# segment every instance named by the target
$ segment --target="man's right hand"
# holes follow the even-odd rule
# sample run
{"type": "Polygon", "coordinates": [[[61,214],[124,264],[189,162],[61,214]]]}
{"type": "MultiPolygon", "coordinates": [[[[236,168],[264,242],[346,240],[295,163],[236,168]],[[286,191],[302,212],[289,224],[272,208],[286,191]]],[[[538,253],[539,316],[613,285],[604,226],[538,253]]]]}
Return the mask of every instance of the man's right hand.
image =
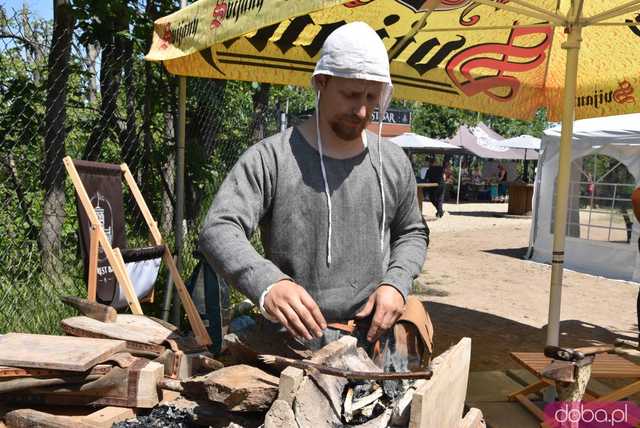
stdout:
{"type": "Polygon", "coordinates": [[[323,335],[322,330],[326,328],[327,324],[317,304],[304,288],[294,282],[287,280],[283,280],[274,284],[265,297],[264,302],[264,308],[268,313],[276,318],[290,333],[299,338],[312,339],[312,334],[319,338],[323,335]]]}

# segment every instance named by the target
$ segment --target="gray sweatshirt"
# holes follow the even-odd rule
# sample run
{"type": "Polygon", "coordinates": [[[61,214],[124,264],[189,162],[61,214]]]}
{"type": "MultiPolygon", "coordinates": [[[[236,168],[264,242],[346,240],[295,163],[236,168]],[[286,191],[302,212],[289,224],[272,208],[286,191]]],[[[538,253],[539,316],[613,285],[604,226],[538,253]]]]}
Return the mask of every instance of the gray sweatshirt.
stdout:
{"type": "Polygon", "coordinates": [[[380,227],[382,219],[382,201],[378,178],[378,143],[375,135],[368,133],[368,147],[360,154],[352,158],[340,160],[324,156],[324,160],[332,205],[332,261],[327,264],[328,210],[319,154],[294,127],[281,134],[277,134],[249,148],[238,161],[220,187],[209,210],[199,241],[199,248],[216,272],[256,303],[268,286],[282,279],[291,279],[305,288],[316,302],[328,322],[350,320],[380,283],[393,285],[406,299],[413,280],[420,271],[425,260],[428,241],[428,229],[418,209],[415,178],[408,158],[399,147],[391,143],[382,143],[383,178],[385,195],[386,215],[383,253],[380,244],[380,227]],[[248,240],[259,226],[266,255],[263,259],[248,240]]]}

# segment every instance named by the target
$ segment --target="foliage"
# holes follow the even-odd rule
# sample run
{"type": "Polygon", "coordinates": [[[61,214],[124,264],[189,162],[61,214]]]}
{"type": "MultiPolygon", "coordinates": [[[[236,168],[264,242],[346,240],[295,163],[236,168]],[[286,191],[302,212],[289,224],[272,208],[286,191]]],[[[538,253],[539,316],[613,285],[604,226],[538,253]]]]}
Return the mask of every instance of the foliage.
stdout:
{"type": "MultiPolygon", "coordinates": [[[[45,189],[42,182],[46,163],[44,122],[47,109],[47,84],[61,77],[47,69],[54,23],[36,18],[27,8],[9,12],[0,6],[0,199],[4,203],[0,213],[0,333],[8,331],[57,332],[59,319],[71,313],[59,303],[59,296],[66,294],[83,295],[85,284],[78,234],[78,221],[73,188],[62,165],[53,165],[53,172],[65,180],[64,203],[57,212],[44,212],[45,189]],[[54,245],[57,270],[43,271],[44,250],[39,242],[39,232],[54,218],[61,221],[58,246],[54,245]]],[[[56,129],[66,131],[64,154],[76,159],[83,157],[92,138],[99,142],[97,159],[102,162],[119,163],[126,159],[154,218],[161,228],[166,241],[171,245],[175,202],[175,166],[177,115],[177,78],[171,75],[159,64],[145,62],[143,58],[149,47],[154,20],[179,8],[178,0],[115,1],[69,0],[75,23],[70,59],[66,67],[69,72],[64,119],[56,129]]],[[[265,87],[259,83],[189,79],[187,96],[186,191],[186,209],[187,233],[182,254],[183,274],[187,278],[197,261],[193,254],[196,249],[197,236],[209,205],[227,173],[252,142],[251,127],[256,118],[254,94],[265,87]]],[[[297,87],[271,85],[264,120],[264,128],[267,135],[277,132],[281,126],[280,113],[285,112],[290,126],[313,110],[315,97],[311,90],[297,87]]],[[[476,113],[418,103],[394,101],[413,110],[414,131],[437,139],[451,136],[460,124],[474,124],[480,119],[476,113]]],[[[125,191],[125,209],[129,246],[141,246],[149,242],[146,226],[129,193],[125,191]]],[[[166,273],[163,268],[157,287],[156,302],[144,308],[150,314],[159,315],[166,273]]],[[[491,123],[507,134],[525,128],[525,124],[495,118],[491,123]]],[[[262,252],[258,235],[251,241],[262,252]]]]}
{"type": "Polygon", "coordinates": [[[478,113],[447,107],[424,103],[415,103],[412,107],[412,131],[431,138],[444,139],[452,137],[461,125],[476,125],[478,121],[478,113]]]}

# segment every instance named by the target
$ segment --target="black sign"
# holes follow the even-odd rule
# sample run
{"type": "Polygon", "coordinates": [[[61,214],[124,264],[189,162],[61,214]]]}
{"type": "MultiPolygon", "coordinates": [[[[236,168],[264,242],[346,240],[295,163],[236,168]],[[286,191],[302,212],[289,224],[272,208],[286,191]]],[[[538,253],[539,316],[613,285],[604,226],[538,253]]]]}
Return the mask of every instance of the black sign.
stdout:
{"type": "MultiPolygon", "coordinates": [[[[383,123],[395,124],[410,125],[411,123],[411,112],[408,110],[399,109],[395,109],[391,108],[386,111],[383,119],[383,123]]],[[[379,113],[376,109],[372,114],[372,122],[379,122],[379,113]]]]}

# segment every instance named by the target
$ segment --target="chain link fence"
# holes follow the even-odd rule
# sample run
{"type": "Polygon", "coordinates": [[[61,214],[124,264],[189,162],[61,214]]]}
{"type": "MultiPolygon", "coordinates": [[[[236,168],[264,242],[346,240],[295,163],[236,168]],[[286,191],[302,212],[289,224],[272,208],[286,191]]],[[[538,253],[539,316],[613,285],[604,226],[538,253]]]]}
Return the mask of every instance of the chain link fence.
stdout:
{"type": "MultiPolygon", "coordinates": [[[[62,163],[63,156],[112,163],[127,162],[167,243],[173,249],[175,194],[175,150],[177,130],[177,78],[168,74],[160,65],[143,61],[144,48],[133,39],[115,34],[103,44],[89,44],[73,24],[62,32],[50,22],[37,19],[25,12],[7,13],[0,7],[0,243],[0,333],[19,332],[59,333],[59,320],[74,313],[60,302],[61,295],[86,296],[86,290],[74,190],[62,163]]],[[[243,151],[270,130],[276,130],[279,104],[275,104],[268,85],[198,79],[188,79],[185,203],[186,234],[182,260],[185,279],[195,264],[192,254],[201,224],[217,188],[243,151]]],[[[130,246],[149,243],[147,227],[133,199],[124,185],[127,238],[130,246]]],[[[162,271],[156,286],[156,303],[143,307],[146,314],[159,315],[166,273],[162,271]]],[[[306,108],[305,94],[300,92],[299,111],[306,108]]]]}

